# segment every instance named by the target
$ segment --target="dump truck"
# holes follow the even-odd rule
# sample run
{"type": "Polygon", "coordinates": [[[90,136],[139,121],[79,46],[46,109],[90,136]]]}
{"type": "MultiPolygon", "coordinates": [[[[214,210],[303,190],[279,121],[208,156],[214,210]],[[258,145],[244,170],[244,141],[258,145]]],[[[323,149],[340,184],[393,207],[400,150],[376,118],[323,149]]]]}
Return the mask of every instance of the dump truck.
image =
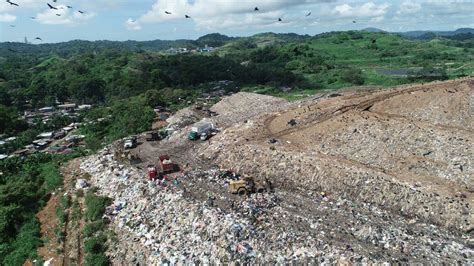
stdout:
{"type": "Polygon", "coordinates": [[[156,141],[160,139],[159,136],[158,132],[147,132],[145,137],[146,141],[150,142],[151,141],[156,141]]]}
{"type": "Polygon", "coordinates": [[[202,121],[193,125],[189,134],[188,137],[189,140],[195,140],[200,139],[200,137],[204,134],[208,135],[207,136],[211,135],[211,133],[214,129],[214,127],[213,123],[204,121],[202,121]]]}
{"type": "Polygon", "coordinates": [[[136,136],[132,136],[130,137],[126,139],[125,138],[124,145],[124,149],[131,149],[136,147],[137,145],[137,141],[138,137],[136,136]]]}
{"type": "Polygon", "coordinates": [[[229,191],[234,194],[244,195],[254,193],[261,193],[266,192],[271,190],[271,186],[269,182],[267,180],[255,182],[253,178],[249,177],[245,177],[238,180],[231,180],[229,183],[229,191]]]}
{"type": "Polygon", "coordinates": [[[159,157],[161,170],[162,170],[162,173],[171,173],[177,171],[178,169],[177,165],[174,164],[171,160],[168,155],[163,155],[159,157]]]}

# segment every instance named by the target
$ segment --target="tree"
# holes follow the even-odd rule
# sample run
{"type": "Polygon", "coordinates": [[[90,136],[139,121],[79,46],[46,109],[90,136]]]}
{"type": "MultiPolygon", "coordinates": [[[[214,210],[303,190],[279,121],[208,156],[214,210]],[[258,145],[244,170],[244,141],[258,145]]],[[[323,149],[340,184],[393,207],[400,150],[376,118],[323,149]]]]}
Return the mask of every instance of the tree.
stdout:
{"type": "Polygon", "coordinates": [[[71,88],[72,94],[77,101],[81,103],[97,103],[105,101],[105,94],[104,92],[106,83],[103,80],[95,78],[86,78],[82,79],[77,79],[71,84],[71,88]]]}
{"type": "Polygon", "coordinates": [[[355,85],[363,85],[365,81],[365,79],[361,70],[359,69],[348,69],[342,73],[342,79],[347,82],[349,82],[355,85]]]}
{"type": "Polygon", "coordinates": [[[155,89],[151,90],[149,90],[145,92],[143,96],[145,99],[145,101],[146,105],[152,108],[153,108],[156,106],[161,106],[166,104],[166,103],[161,92],[155,89]]]}

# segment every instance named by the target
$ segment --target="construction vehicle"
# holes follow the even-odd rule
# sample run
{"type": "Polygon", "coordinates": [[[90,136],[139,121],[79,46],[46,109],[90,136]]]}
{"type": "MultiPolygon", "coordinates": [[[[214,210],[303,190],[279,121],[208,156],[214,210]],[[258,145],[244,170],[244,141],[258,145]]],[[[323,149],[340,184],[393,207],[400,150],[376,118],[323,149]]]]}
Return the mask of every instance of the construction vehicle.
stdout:
{"type": "Polygon", "coordinates": [[[156,166],[152,165],[148,165],[147,167],[147,171],[149,179],[151,180],[155,180],[158,176],[158,172],[156,166]]]}
{"type": "Polygon", "coordinates": [[[137,138],[138,140],[137,136],[132,136],[130,137],[126,139],[125,138],[124,145],[124,149],[131,149],[136,147],[137,145],[137,138]]]}
{"type": "Polygon", "coordinates": [[[168,155],[163,155],[159,157],[161,170],[163,171],[161,172],[165,174],[167,173],[171,173],[177,171],[178,169],[177,165],[174,164],[171,160],[168,155]]]}
{"type": "Polygon", "coordinates": [[[271,189],[271,185],[267,180],[259,182],[255,182],[253,178],[249,177],[244,177],[238,180],[231,180],[229,183],[229,191],[234,194],[244,195],[254,193],[261,193],[272,190],[271,189]]]}
{"type": "Polygon", "coordinates": [[[214,129],[214,127],[213,123],[204,121],[202,121],[193,125],[189,134],[188,137],[189,140],[196,140],[201,138],[202,134],[206,134],[208,137],[214,129]]]}

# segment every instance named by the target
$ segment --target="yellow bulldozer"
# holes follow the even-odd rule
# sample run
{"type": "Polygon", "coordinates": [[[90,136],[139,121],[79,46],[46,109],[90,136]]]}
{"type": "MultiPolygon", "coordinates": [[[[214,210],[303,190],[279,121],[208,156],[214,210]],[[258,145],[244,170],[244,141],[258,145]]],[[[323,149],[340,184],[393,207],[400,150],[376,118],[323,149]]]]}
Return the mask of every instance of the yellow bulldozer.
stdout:
{"type": "Polygon", "coordinates": [[[269,181],[267,180],[255,182],[253,178],[249,177],[244,177],[238,180],[233,180],[229,182],[229,191],[234,194],[244,195],[254,193],[261,193],[266,192],[271,190],[271,185],[269,181]]]}

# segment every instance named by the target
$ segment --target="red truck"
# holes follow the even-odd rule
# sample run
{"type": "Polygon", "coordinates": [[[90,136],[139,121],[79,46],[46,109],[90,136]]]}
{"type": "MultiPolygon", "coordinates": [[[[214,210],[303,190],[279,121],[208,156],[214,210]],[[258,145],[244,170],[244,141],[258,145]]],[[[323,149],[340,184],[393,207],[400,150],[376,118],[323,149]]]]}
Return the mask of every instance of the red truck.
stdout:
{"type": "Polygon", "coordinates": [[[154,180],[158,177],[158,173],[157,168],[153,165],[149,165],[148,164],[147,169],[148,176],[150,180],[154,180]]]}
{"type": "Polygon", "coordinates": [[[168,155],[163,155],[159,157],[161,169],[163,173],[170,173],[176,171],[176,166],[170,159],[168,155]]]}
{"type": "Polygon", "coordinates": [[[151,164],[147,166],[147,173],[150,180],[161,179],[159,180],[163,179],[164,175],[167,174],[175,172],[179,170],[178,166],[172,162],[168,155],[163,155],[159,157],[160,164],[159,162],[160,167],[160,171],[159,172],[156,166],[151,164]]]}

